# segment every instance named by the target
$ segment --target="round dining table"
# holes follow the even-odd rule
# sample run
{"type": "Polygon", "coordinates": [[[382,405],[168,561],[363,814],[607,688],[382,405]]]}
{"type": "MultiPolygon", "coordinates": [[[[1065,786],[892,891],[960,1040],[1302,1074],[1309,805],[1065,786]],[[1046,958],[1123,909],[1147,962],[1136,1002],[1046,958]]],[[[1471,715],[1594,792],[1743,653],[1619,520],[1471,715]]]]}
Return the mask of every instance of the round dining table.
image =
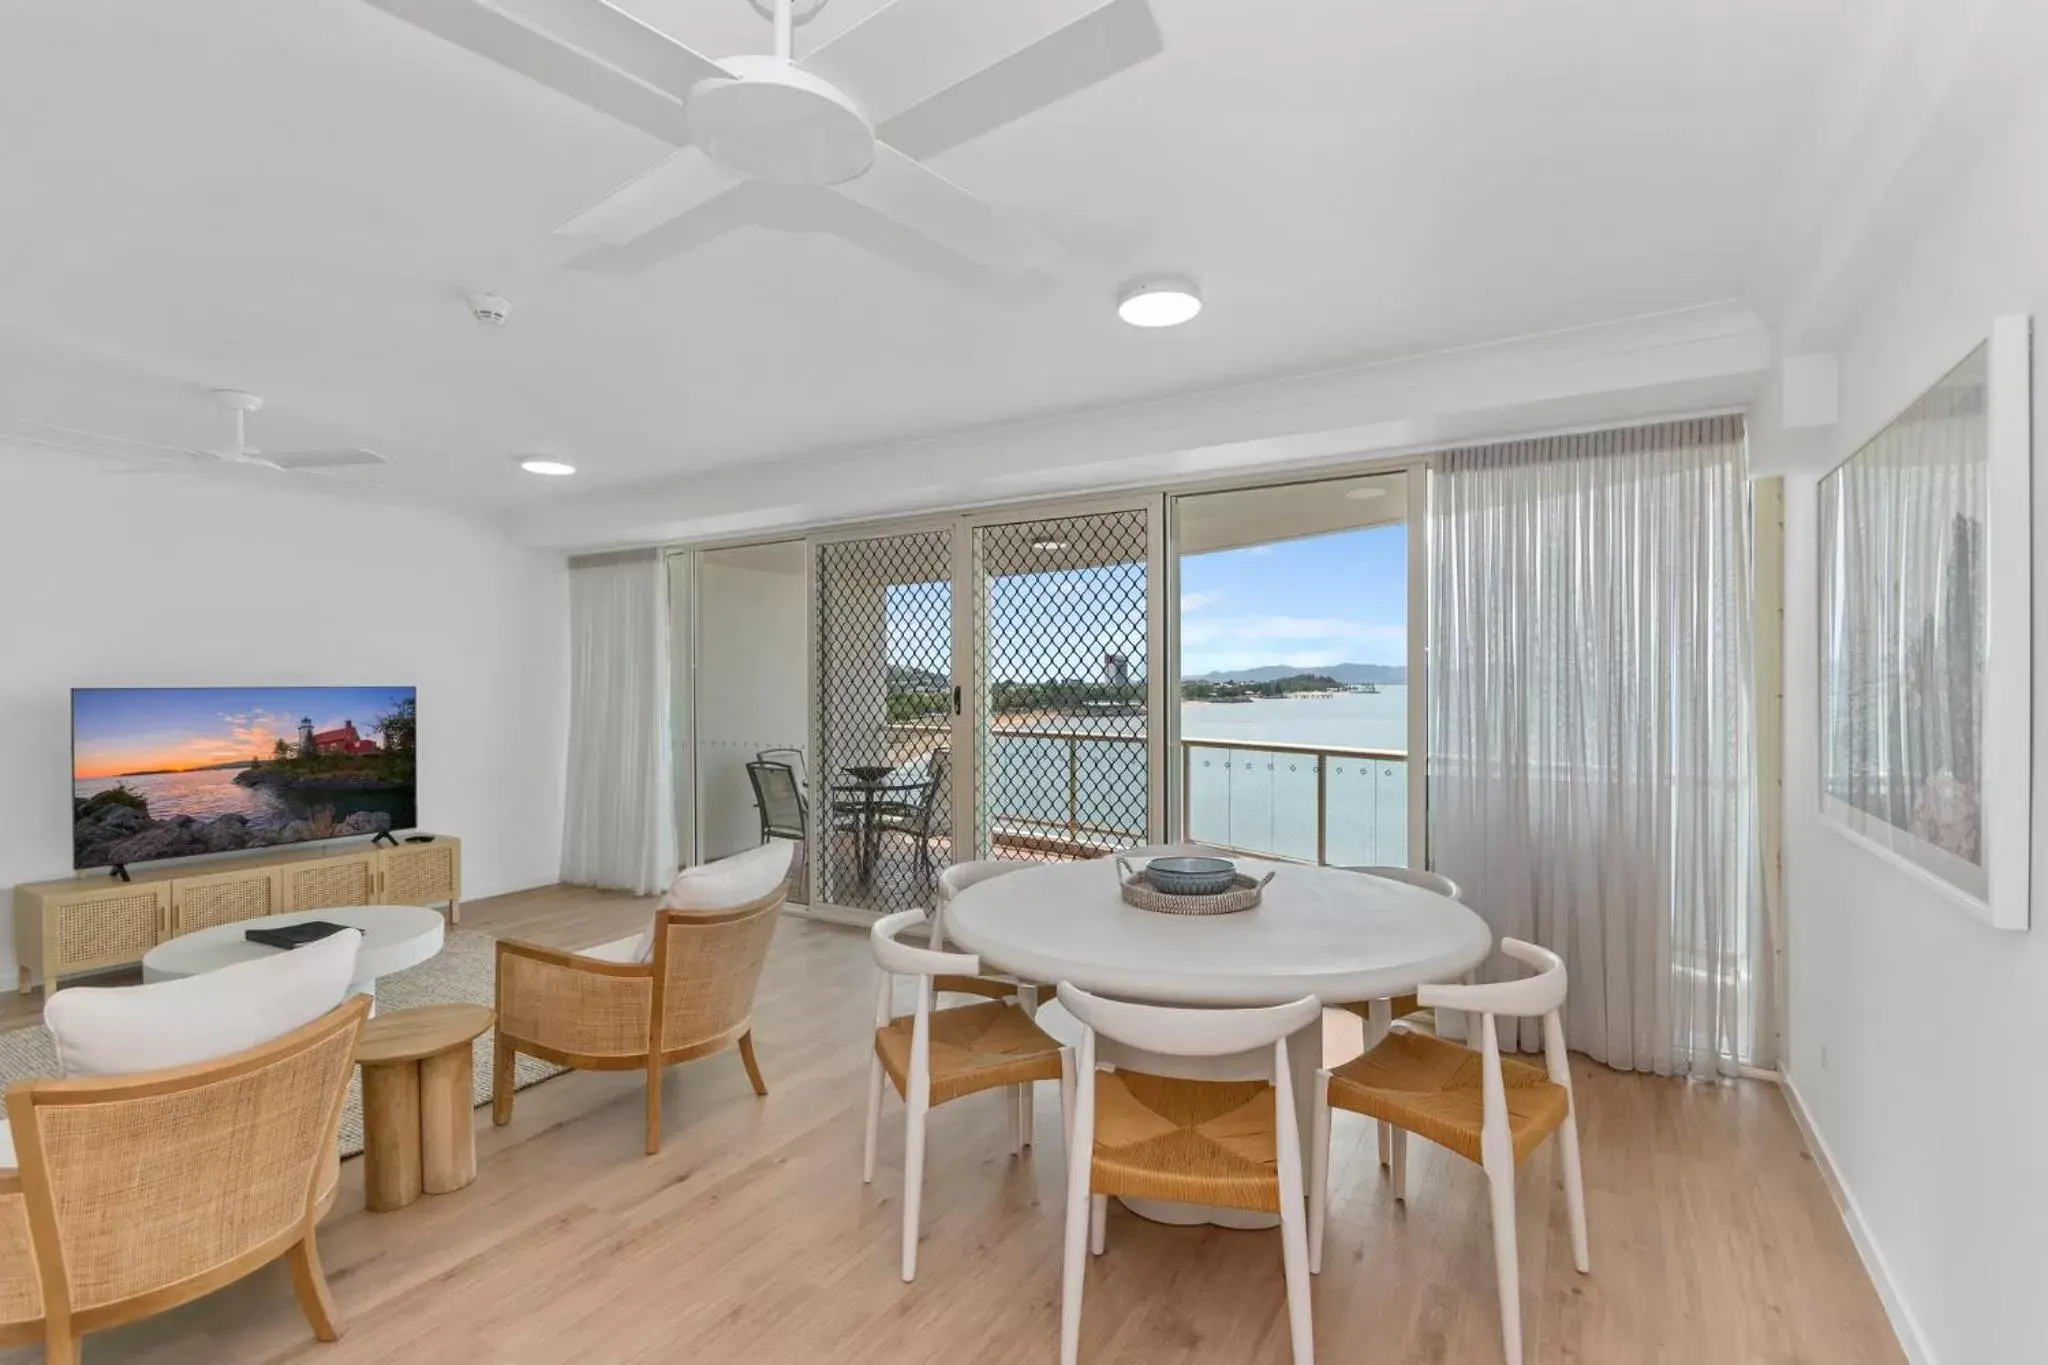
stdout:
{"type": "MultiPolygon", "coordinates": [[[[1139,909],[1124,902],[1114,859],[1048,864],[991,878],[961,890],[944,910],[948,945],[980,955],[984,967],[1045,983],[1068,982],[1092,993],[1147,1004],[1218,1007],[1275,1005],[1313,995],[1329,1006],[1406,994],[1424,983],[1456,981],[1482,963],[1493,947],[1485,921],[1457,901],[1405,883],[1336,868],[1236,857],[1239,870],[1255,878],[1274,873],[1258,905],[1247,911],[1213,916],[1180,916],[1139,909]]],[[[1207,1060],[1142,1053],[1101,1039],[1097,1053],[1104,1064],[1160,1075],[1204,1079],[1271,1078],[1272,1058],[1266,1051],[1207,1060]]],[[[1312,1086],[1323,1056],[1321,1020],[1288,1039],[1289,1070],[1301,1141],[1306,1145],[1311,1130],[1312,1086]]],[[[1126,1207],[1156,1221],[1249,1227],[1274,1226],[1274,1216],[1125,1199],[1126,1207]]],[[[1039,1008],[1038,1024],[1063,1042],[1078,1043],[1079,1024],[1055,1004],[1039,1008]]]]}

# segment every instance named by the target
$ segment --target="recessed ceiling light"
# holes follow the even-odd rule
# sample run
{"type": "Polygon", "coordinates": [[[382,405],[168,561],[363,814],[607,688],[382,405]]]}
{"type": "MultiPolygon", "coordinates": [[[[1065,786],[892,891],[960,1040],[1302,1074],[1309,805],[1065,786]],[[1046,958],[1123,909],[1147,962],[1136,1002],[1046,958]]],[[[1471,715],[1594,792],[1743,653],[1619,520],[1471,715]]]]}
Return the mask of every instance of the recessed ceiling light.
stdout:
{"type": "Polygon", "coordinates": [[[1118,315],[1129,325],[1148,328],[1172,327],[1189,321],[1201,311],[1202,302],[1192,281],[1176,278],[1161,278],[1143,281],[1129,287],[1119,296],[1118,315]]]}
{"type": "Polygon", "coordinates": [[[576,474],[576,468],[573,464],[545,457],[527,457],[519,460],[519,466],[522,470],[537,475],[561,477],[576,474]]]}
{"type": "Polygon", "coordinates": [[[1055,539],[1040,539],[1032,542],[1032,548],[1037,551],[1044,552],[1054,552],[1067,549],[1069,545],[1068,541],[1055,539]]]}
{"type": "Polygon", "coordinates": [[[1362,501],[1375,500],[1386,496],[1387,490],[1381,487],[1367,485],[1351,488],[1344,495],[1349,499],[1362,501]]]}

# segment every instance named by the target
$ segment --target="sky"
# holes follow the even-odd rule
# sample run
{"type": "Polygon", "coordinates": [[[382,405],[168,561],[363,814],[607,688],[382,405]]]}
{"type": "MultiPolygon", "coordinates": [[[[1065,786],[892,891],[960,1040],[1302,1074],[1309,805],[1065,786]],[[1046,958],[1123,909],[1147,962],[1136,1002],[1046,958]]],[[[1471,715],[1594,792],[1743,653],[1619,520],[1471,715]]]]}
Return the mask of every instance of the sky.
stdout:
{"type": "MultiPolygon", "coordinates": [[[[1181,558],[1181,669],[1183,677],[1276,664],[1310,670],[1342,663],[1407,663],[1408,549],[1406,526],[1394,524],[1181,558]]],[[[1134,565],[999,577],[991,587],[990,677],[1020,681],[1102,676],[1101,655],[1119,651],[1130,659],[1133,676],[1143,676],[1145,645],[1145,587],[1142,569],[1134,565]]],[[[950,673],[950,589],[940,582],[892,587],[887,599],[889,659],[944,674],[950,673]]]]}
{"type": "Polygon", "coordinates": [[[75,779],[101,778],[141,772],[197,768],[269,754],[279,738],[295,743],[300,717],[310,717],[316,730],[333,729],[350,719],[364,732],[400,701],[415,694],[410,687],[302,688],[78,689],[73,692],[73,758],[75,779]]]}
{"type": "Polygon", "coordinates": [[[1276,664],[1310,669],[1344,663],[1405,664],[1407,655],[1408,551],[1406,526],[1394,524],[1181,558],[1181,669],[1183,677],[1276,664]]]}

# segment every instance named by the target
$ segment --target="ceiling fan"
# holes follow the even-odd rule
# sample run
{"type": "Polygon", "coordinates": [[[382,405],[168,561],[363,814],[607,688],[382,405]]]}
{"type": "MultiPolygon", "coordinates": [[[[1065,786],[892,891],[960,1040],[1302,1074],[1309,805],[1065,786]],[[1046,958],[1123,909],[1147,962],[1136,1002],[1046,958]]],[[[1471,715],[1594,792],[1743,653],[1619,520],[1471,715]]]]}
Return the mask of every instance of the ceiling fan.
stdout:
{"type": "Polygon", "coordinates": [[[265,453],[246,443],[246,417],[262,408],[261,397],[236,390],[219,390],[213,396],[233,417],[233,443],[219,448],[199,448],[167,445],[128,437],[22,418],[19,425],[45,435],[18,433],[12,438],[24,444],[117,460],[142,460],[152,462],[144,465],[115,465],[105,472],[122,474],[170,472],[182,461],[210,461],[224,464],[254,466],[278,472],[324,474],[336,469],[388,463],[383,455],[357,447],[322,448],[265,453]]]}
{"type": "Polygon", "coordinates": [[[794,0],[773,0],[773,51],[712,60],[605,0],[367,0],[377,7],[681,148],[677,153],[557,229],[558,233],[617,248],[669,228],[655,253],[634,253],[641,267],[693,245],[679,221],[754,183],[837,194],[973,265],[1015,277],[1047,262],[1053,240],[932,171],[890,138],[933,151],[1017,118],[1161,50],[1146,0],[894,0],[797,61],[794,0]]]}

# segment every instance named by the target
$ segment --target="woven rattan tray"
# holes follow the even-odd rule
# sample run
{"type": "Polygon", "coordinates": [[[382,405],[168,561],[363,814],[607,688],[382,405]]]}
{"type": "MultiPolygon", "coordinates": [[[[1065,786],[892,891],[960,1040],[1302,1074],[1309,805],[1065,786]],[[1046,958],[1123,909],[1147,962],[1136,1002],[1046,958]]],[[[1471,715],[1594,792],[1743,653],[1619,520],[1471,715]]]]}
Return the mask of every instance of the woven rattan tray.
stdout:
{"type": "Polygon", "coordinates": [[[1242,873],[1236,874],[1229,889],[1210,895],[1178,895],[1166,893],[1152,886],[1146,871],[1133,869],[1125,859],[1117,858],[1116,863],[1124,901],[1137,908],[1158,913],[1187,916],[1205,916],[1235,913],[1251,909],[1261,902],[1263,889],[1276,873],[1270,872],[1256,880],[1242,873]]]}

